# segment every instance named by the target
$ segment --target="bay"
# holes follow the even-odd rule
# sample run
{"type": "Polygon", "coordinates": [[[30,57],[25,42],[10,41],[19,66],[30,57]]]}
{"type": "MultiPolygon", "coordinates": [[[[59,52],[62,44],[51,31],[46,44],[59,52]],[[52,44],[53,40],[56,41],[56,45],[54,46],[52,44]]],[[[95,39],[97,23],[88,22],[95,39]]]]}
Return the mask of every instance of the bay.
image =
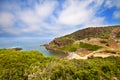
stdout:
{"type": "Polygon", "coordinates": [[[37,50],[41,52],[44,56],[50,56],[61,57],[66,56],[64,54],[56,53],[52,52],[48,50],[43,46],[39,46],[41,45],[49,43],[52,39],[44,38],[0,38],[0,48],[8,48],[19,47],[23,49],[24,50],[29,50],[27,51],[32,50],[37,50]]]}

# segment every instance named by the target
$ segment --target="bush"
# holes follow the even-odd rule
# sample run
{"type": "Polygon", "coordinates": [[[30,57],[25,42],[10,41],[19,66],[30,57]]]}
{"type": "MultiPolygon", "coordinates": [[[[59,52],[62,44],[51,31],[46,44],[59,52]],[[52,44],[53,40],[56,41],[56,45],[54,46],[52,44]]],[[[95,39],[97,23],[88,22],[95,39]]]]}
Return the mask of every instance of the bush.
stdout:
{"type": "Polygon", "coordinates": [[[60,49],[66,51],[74,52],[79,48],[85,48],[91,51],[94,51],[99,49],[103,47],[102,46],[94,45],[93,45],[86,43],[80,42],[80,44],[74,44],[68,45],[64,47],[58,49],[60,49]]]}
{"type": "Polygon", "coordinates": [[[108,53],[116,54],[116,52],[111,50],[106,50],[103,52],[108,53]]]}
{"type": "Polygon", "coordinates": [[[107,42],[108,41],[102,40],[101,39],[100,43],[106,44],[107,42]]]}
{"type": "Polygon", "coordinates": [[[42,55],[37,51],[19,51],[7,50],[3,49],[1,50],[0,51],[0,80],[50,80],[48,79],[53,80],[101,80],[99,79],[106,80],[111,80],[113,76],[114,77],[115,77],[119,80],[120,78],[119,73],[120,75],[120,58],[118,57],[100,58],[93,58],[85,60],[74,59],[72,60],[62,59],[51,57],[45,57],[42,55]]]}
{"type": "Polygon", "coordinates": [[[95,51],[101,48],[102,48],[102,46],[94,45],[93,45],[86,43],[80,42],[79,46],[82,48],[85,48],[91,51],[95,51]]]}

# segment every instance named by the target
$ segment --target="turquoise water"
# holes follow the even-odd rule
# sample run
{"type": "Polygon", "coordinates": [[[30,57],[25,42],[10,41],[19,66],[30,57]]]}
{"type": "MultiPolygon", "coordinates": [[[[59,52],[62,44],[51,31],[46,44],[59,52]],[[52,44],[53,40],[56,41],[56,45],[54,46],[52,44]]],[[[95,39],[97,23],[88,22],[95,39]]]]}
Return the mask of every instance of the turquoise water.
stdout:
{"type": "Polygon", "coordinates": [[[61,57],[66,55],[63,54],[56,53],[46,50],[47,49],[43,46],[40,46],[40,45],[49,43],[52,39],[48,39],[34,38],[0,38],[0,48],[6,48],[19,47],[23,49],[24,50],[37,50],[41,52],[44,56],[54,56],[61,57]]]}

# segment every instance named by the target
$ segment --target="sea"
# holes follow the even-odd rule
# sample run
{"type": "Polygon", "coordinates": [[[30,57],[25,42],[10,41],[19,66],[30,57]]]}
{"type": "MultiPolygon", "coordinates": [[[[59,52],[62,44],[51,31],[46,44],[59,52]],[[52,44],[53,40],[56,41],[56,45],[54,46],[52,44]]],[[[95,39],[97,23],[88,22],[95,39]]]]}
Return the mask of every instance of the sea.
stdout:
{"type": "Polygon", "coordinates": [[[8,48],[6,49],[11,48],[17,47],[22,48],[23,51],[27,51],[36,50],[40,52],[45,56],[52,56],[59,57],[63,57],[66,55],[64,54],[63,54],[52,52],[48,50],[43,46],[41,45],[46,44],[47,44],[51,41],[53,40],[50,38],[0,38],[0,48],[8,48]]]}

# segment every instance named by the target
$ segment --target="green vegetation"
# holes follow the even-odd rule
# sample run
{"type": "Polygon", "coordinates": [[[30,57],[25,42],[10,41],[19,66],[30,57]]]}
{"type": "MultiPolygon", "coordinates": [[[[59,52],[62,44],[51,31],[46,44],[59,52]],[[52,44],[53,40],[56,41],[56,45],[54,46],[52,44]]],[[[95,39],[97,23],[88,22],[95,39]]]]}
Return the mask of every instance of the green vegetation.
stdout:
{"type": "Polygon", "coordinates": [[[119,31],[116,35],[116,38],[120,38],[120,33],[119,31]]]}
{"type": "Polygon", "coordinates": [[[80,42],[80,44],[71,44],[61,48],[58,48],[65,51],[75,52],[78,48],[85,48],[91,51],[95,51],[101,48],[102,48],[102,46],[94,45],[93,45],[86,43],[80,42]]]}
{"type": "Polygon", "coordinates": [[[120,35],[117,35],[116,38],[120,38],[120,35]]]}
{"type": "Polygon", "coordinates": [[[103,52],[108,53],[116,54],[116,51],[110,50],[106,50],[103,52]]]}
{"type": "Polygon", "coordinates": [[[89,43],[83,43],[81,41],[79,46],[82,48],[85,48],[91,51],[95,51],[101,48],[103,47],[101,46],[88,44],[89,43]]]}
{"type": "MultiPolygon", "coordinates": [[[[100,27],[90,27],[85,29],[79,30],[75,32],[74,32],[71,34],[63,36],[62,37],[56,38],[48,44],[51,49],[52,49],[52,48],[57,50],[57,49],[67,52],[74,52],[78,49],[81,48],[85,48],[89,50],[90,51],[95,51],[101,48],[103,47],[98,45],[102,45],[100,44],[97,45],[97,42],[96,45],[87,44],[87,41],[86,43],[74,44],[75,41],[78,41],[86,39],[88,40],[88,42],[92,41],[93,38],[94,40],[94,38],[99,41],[99,37],[101,39],[103,39],[99,42],[109,47],[110,43],[109,45],[108,42],[107,42],[109,38],[114,36],[118,38],[120,37],[120,33],[119,29],[120,29],[119,25],[116,26],[100,27]]],[[[120,42],[118,41],[117,41],[118,43],[120,42]]]]}
{"type": "Polygon", "coordinates": [[[115,28],[119,26],[114,27],[116,26],[110,26],[108,27],[93,27],[95,28],[92,27],[80,30],[77,31],[71,34],[64,36],[64,39],[66,37],[71,38],[77,40],[79,40],[87,38],[99,38],[108,39],[110,36],[111,31],[115,28]]]}
{"type": "MultiPolygon", "coordinates": [[[[57,47],[55,46],[60,47],[64,47],[68,45],[70,45],[74,43],[74,41],[79,40],[88,39],[89,40],[93,38],[96,38],[109,39],[113,30],[115,30],[115,29],[120,27],[118,26],[109,26],[107,27],[90,27],[85,29],[79,30],[68,35],[63,36],[58,38],[55,38],[51,43],[50,41],[50,46],[53,47],[57,47]]],[[[118,30],[116,33],[116,37],[119,38],[120,37],[120,33],[118,30]]],[[[69,51],[75,51],[76,47],[71,50],[69,51]]]]}
{"type": "Polygon", "coordinates": [[[107,44],[107,41],[103,40],[101,40],[100,43],[105,44],[107,44]]]}
{"type": "Polygon", "coordinates": [[[61,48],[58,48],[58,49],[66,51],[74,52],[79,48],[79,44],[71,44],[66,46],[65,46],[61,48]]]}
{"type": "Polygon", "coordinates": [[[59,47],[62,46],[68,45],[73,43],[74,41],[74,39],[69,38],[65,37],[67,38],[62,37],[61,38],[57,38],[50,43],[50,44],[54,46],[54,44],[59,47]]]}
{"type": "Polygon", "coordinates": [[[110,33],[110,32],[103,35],[100,36],[100,38],[105,39],[109,39],[110,37],[110,33]]]}
{"type": "Polygon", "coordinates": [[[112,80],[113,78],[117,78],[117,80],[120,80],[120,58],[118,57],[100,58],[93,58],[86,60],[78,60],[74,59],[72,60],[62,59],[51,57],[45,57],[40,53],[37,51],[16,51],[12,50],[0,49],[0,80],[112,80]]]}
{"type": "Polygon", "coordinates": [[[25,52],[21,51],[22,52],[12,50],[7,50],[3,49],[3,51],[1,48],[0,53],[0,80],[26,80],[28,77],[28,75],[30,71],[29,69],[30,65],[34,63],[35,64],[39,62],[39,60],[43,58],[42,54],[38,53],[40,52],[34,51],[29,52],[27,51],[23,51],[25,52]]]}

